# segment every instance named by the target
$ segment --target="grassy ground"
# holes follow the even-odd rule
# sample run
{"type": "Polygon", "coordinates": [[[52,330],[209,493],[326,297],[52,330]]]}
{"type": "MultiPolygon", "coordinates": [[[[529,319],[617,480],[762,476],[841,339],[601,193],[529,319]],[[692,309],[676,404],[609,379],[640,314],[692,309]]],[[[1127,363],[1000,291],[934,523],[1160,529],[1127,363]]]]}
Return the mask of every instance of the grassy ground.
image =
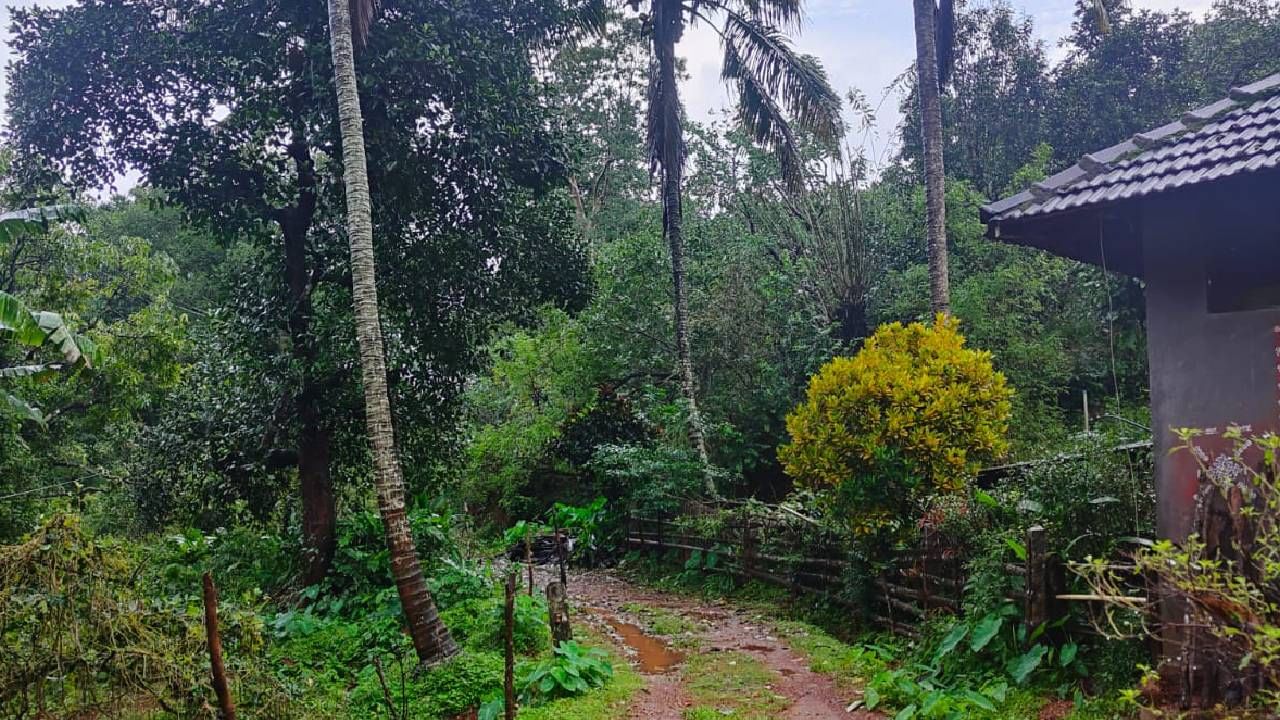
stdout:
{"type": "Polygon", "coordinates": [[[689,659],[684,669],[684,684],[695,704],[684,712],[685,720],[716,720],[722,718],[736,718],[742,720],[768,720],[786,708],[789,700],[771,689],[781,678],[750,655],[738,651],[695,655],[689,659]]]}

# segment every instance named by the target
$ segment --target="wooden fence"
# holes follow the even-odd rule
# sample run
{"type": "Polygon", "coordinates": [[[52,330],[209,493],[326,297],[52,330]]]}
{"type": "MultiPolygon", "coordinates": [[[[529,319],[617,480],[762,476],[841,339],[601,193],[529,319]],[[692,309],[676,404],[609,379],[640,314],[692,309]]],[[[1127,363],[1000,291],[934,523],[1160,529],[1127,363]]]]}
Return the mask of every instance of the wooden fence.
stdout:
{"type": "MultiPolygon", "coordinates": [[[[871,582],[869,606],[848,601],[840,593],[852,564],[834,538],[823,541],[807,537],[803,545],[788,543],[784,526],[763,521],[745,521],[720,524],[715,533],[701,533],[689,528],[691,523],[631,514],[627,522],[626,541],[629,548],[650,551],[678,551],[687,557],[695,552],[713,553],[725,562],[715,569],[745,579],[753,579],[789,589],[793,594],[811,593],[864,613],[876,625],[893,633],[915,637],[921,620],[934,613],[960,614],[966,580],[964,555],[953,546],[927,539],[918,550],[898,553],[871,582]],[[790,547],[786,553],[766,548],[790,547]]],[[[1022,606],[1026,622],[1033,628],[1062,616],[1069,602],[1095,602],[1097,597],[1066,594],[1066,568],[1049,551],[1045,528],[1035,525],[1026,531],[1024,561],[1004,564],[1006,598],[1022,606]]],[[[1088,633],[1092,629],[1081,624],[1077,629],[1088,633]]]]}

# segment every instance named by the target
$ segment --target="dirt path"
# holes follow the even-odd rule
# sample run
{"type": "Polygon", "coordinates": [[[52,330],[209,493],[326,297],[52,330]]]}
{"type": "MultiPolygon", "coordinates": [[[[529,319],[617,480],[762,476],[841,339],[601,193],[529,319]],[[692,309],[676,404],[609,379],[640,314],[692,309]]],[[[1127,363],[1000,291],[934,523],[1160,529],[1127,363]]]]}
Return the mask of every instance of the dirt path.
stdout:
{"type": "Polygon", "coordinates": [[[852,697],[828,676],[813,672],[805,659],[771,634],[768,625],[723,602],[705,602],[635,586],[605,572],[582,572],[570,580],[571,598],[578,607],[579,622],[591,622],[615,640],[642,672],[647,684],[631,706],[629,718],[636,720],[684,720],[687,713],[698,718],[699,704],[710,714],[734,717],[761,717],[806,720],[848,719],[865,720],[882,717],[865,711],[845,712],[852,697]],[[733,687],[734,678],[743,684],[733,687]]]}

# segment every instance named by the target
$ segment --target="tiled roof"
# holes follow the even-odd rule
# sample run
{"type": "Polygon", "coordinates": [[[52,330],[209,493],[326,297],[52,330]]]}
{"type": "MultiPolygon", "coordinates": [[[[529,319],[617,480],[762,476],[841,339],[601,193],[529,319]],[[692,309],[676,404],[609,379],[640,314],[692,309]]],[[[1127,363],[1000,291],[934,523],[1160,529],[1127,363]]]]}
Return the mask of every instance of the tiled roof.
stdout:
{"type": "Polygon", "coordinates": [[[982,207],[982,220],[990,224],[1111,203],[1263,169],[1280,167],[1280,73],[1257,82],[1231,90],[1229,97],[1184,115],[1180,119],[1100,151],[1084,156],[1078,164],[1031,186],[1027,191],[982,207]]]}

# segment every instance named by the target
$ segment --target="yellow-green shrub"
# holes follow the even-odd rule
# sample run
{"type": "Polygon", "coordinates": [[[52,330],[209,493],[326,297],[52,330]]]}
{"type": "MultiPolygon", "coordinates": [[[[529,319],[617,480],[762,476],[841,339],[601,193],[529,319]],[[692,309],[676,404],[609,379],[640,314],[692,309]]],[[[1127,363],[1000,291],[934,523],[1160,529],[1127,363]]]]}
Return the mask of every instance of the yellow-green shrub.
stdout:
{"type": "Polygon", "coordinates": [[[786,418],[792,441],[778,451],[786,470],[800,485],[821,492],[848,514],[855,530],[866,532],[895,521],[925,495],[960,490],[982,464],[1004,454],[1012,393],[1002,375],[994,370],[988,353],[966,348],[956,320],[940,315],[934,325],[892,323],[879,328],[855,357],[835,357],[811,378],[806,400],[786,418]]]}

